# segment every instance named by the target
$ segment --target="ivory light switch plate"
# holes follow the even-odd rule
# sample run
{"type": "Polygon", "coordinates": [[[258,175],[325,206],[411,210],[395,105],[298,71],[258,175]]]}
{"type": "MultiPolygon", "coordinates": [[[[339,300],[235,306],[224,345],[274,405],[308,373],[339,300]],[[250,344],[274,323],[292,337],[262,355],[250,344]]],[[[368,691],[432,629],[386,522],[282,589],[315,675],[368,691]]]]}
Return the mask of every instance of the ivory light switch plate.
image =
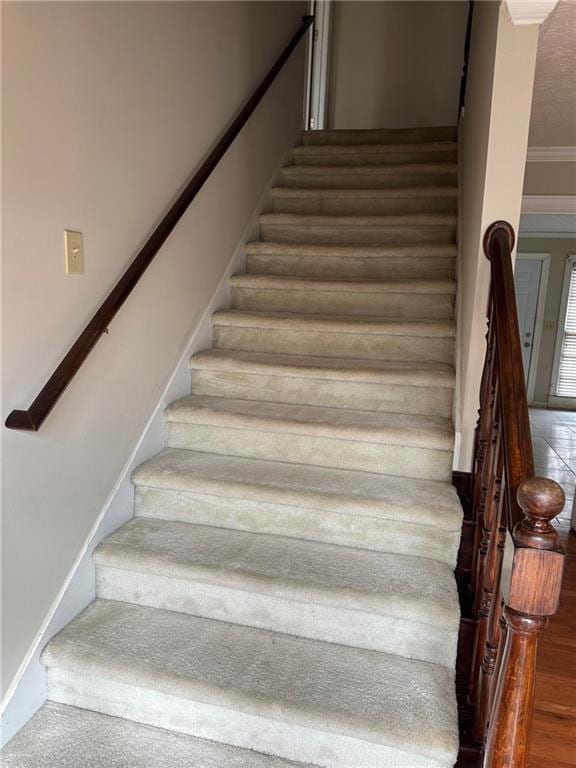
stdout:
{"type": "Polygon", "coordinates": [[[83,238],[82,233],[74,231],[65,230],[64,234],[65,244],[65,252],[66,274],[84,274],[83,244],[83,238]]]}

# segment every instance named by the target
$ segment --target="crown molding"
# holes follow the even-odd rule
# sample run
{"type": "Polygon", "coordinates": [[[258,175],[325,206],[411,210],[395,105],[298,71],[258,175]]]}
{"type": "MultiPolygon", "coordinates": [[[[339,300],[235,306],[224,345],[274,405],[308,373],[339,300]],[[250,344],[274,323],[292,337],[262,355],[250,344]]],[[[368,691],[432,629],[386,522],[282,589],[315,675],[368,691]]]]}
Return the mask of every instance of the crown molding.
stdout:
{"type": "Polygon", "coordinates": [[[506,4],[511,20],[514,25],[519,25],[542,24],[557,4],[558,0],[506,0],[506,4]]]}
{"type": "Polygon", "coordinates": [[[576,214],[576,195],[524,195],[522,198],[522,203],[521,214],[576,214]]]}
{"type": "Polygon", "coordinates": [[[529,146],[527,153],[527,162],[576,162],[576,146],[552,146],[548,147],[542,146],[529,146]]]}

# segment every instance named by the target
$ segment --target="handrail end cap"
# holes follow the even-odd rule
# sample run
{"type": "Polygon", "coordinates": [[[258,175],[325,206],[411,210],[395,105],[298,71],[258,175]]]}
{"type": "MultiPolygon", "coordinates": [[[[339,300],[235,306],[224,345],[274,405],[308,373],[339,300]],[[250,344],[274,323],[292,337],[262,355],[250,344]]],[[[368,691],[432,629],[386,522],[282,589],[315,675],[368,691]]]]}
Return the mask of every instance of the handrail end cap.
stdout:
{"type": "Polygon", "coordinates": [[[8,416],[5,422],[5,427],[9,429],[25,431],[37,431],[39,425],[33,422],[29,411],[17,410],[13,410],[8,416]]]}
{"type": "Polygon", "coordinates": [[[508,238],[509,248],[511,252],[515,244],[515,234],[514,229],[510,223],[504,220],[499,220],[492,223],[486,230],[483,240],[483,250],[487,259],[490,260],[490,254],[492,238],[499,231],[505,231],[508,238]]]}

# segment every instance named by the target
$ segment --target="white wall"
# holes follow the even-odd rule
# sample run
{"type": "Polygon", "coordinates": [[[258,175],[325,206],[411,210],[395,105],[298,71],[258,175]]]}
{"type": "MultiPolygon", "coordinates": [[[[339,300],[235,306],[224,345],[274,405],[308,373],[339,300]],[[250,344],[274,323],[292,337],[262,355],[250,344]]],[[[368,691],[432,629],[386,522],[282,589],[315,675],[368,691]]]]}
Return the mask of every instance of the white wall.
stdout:
{"type": "MultiPolygon", "coordinates": [[[[297,2],[194,2],[36,3],[4,2],[3,12],[3,355],[2,416],[29,403],[183,184],[299,25],[306,4],[297,2]],[[66,227],[83,231],[85,240],[85,276],[64,275],[62,232],[66,227]]],[[[280,161],[301,120],[304,50],[301,46],[169,240],[38,434],[2,430],[4,539],[3,570],[3,690],[9,686],[130,455],[221,278],[269,178],[280,161]]]]}
{"type": "Polygon", "coordinates": [[[460,356],[460,387],[457,420],[461,449],[456,459],[456,468],[465,471],[471,470],[480,381],[485,351],[486,311],[490,272],[489,264],[482,251],[482,237],[487,227],[497,219],[508,220],[517,232],[519,222],[539,27],[535,25],[513,26],[505,5],[489,0],[475,4],[469,74],[465,112],[460,131],[460,172],[461,176],[458,341],[460,356]]]}
{"type": "Polygon", "coordinates": [[[460,79],[462,71],[465,33],[469,4],[463,0],[435,1],[398,1],[362,2],[354,0],[334,2],[333,33],[331,51],[331,76],[329,96],[329,128],[363,128],[455,125],[458,108],[460,79]]]}

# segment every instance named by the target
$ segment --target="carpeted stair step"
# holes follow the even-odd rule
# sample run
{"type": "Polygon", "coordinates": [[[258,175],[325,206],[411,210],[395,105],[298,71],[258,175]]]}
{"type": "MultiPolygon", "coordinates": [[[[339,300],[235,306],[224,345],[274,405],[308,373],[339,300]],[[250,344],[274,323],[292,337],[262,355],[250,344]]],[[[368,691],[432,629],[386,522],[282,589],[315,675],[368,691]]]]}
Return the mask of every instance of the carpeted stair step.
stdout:
{"type": "Polygon", "coordinates": [[[76,707],[47,702],[2,752],[2,768],[314,768],[308,764],[298,763],[244,749],[197,738],[165,729],[143,725],[132,720],[106,715],[76,707]]]}
{"type": "Polygon", "coordinates": [[[151,518],[284,536],[351,547],[430,558],[455,568],[462,521],[462,509],[454,487],[448,483],[403,478],[386,475],[275,462],[175,449],[166,449],[138,468],[134,474],[136,515],[151,518]]]}
{"type": "Polygon", "coordinates": [[[400,216],[307,216],[295,214],[268,213],[259,216],[260,236],[263,241],[309,244],[342,245],[384,245],[426,243],[451,243],[455,241],[456,231],[456,216],[452,214],[415,214],[400,216]]]}
{"type": "Polygon", "coordinates": [[[395,318],[453,319],[456,283],[448,280],[403,280],[383,281],[337,280],[246,274],[239,274],[231,278],[232,296],[231,308],[249,311],[282,311],[307,314],[366,315],[395,318]]]}
{"type": "Polygon", "coordinates": [[[97,600],[49,643],[42,657],[48,668],[48,696],[52,700],[211,740],[330,768],[373,768],[378,765],[393,765],[397,768],[451,768],[458,757],[458,729],[453,672],[442,666],[372,651],[304,639],[182,614],[123,603],[97,600]]]}
{"type": "Polygon", "coordinates": [[[404,143],[411,144],[423,142],[433,142],[456,141],[457,135],[457,130],[454,126],[443,127],[425,127],[385,129],[340,129],[303,131],[301,135],[301,143],[306,146],[313,145],[338,145],[399,144],[404,143]]]}
{"type": "Polygon", "coordinates": [[[435,416],[419,416],[230,399],[219,397],[189,396],[173,403],[164,411],[167,427],[167,443],[169,447],[266,460],[383,473],[398,476],[447,481],[451,478],[453,430],[450,420],[435,416]]]}
{"type": "Polygon", "coordinates": [[[423,142],[422,143],[349,145],[304,145],[295,147],[292,151],[292,162],[296,165],[334,166],[377,165],[411,163],[457,162],[457,142],[423,142]]]}
{"type": "Polygon", "coordinates": [[[358,215],[365,216],[444,213],[455,214],[457,209],[457,189],[449,187],[423,187],[392,189],[306,189],[283,187],[276,187],[271,191],[272,210],[277,213],[286,213],[310,215],[358,215]]]}
{"type": "Polygon", "coordinates": [[[368,360],[327,358],[217,350],[207,350],[192,357],[190,363],[192,371],[192,394],[299,404],[426,415],[432,413],[447,418],[451,417],[454,388],[454,369],[447,364],[405,363],[390,363],[368,360]]]}
{"type": "Polygon", "coordinates": [[[287,166],[281,169],[281,180],[283,186],[303,188],[357,189],[399,188],[420,186],[429,187],[441,186],[454,187],[457,183],[457,163],[407,163],[398,165],[316,166],[287,166]]]}
{"type": "Polygon", "coordinates": [[[333,643],[371,649],[454,668],[460,615],[456,586],[450,566],[425,558],[383,553],[281,537],[137,517],[105,539],[93,555],[97,570],[97,597],[139,604],[333,643]]]}
{"type": "Polygon", "coordinates": [[[216,312],[213,316],[213,342],[215,347],[222,349],[304,355],[347,357],[406,362],[415,361],[453,363],[455,326],[451,320],[398,320],[370,316],[352,317],[333,315],[310,315],[276,312],[248,312],[233,310],[216,312]]]}
{"type": "Polygon", "coordinates": [[[456,246],[452,244],[427,244],[407,246],[335,246],[265,242],[251,242],[246,245],[247,271],[251,273],[308,277],[382,279],[453,279],[455,275],[456,246]]]}

